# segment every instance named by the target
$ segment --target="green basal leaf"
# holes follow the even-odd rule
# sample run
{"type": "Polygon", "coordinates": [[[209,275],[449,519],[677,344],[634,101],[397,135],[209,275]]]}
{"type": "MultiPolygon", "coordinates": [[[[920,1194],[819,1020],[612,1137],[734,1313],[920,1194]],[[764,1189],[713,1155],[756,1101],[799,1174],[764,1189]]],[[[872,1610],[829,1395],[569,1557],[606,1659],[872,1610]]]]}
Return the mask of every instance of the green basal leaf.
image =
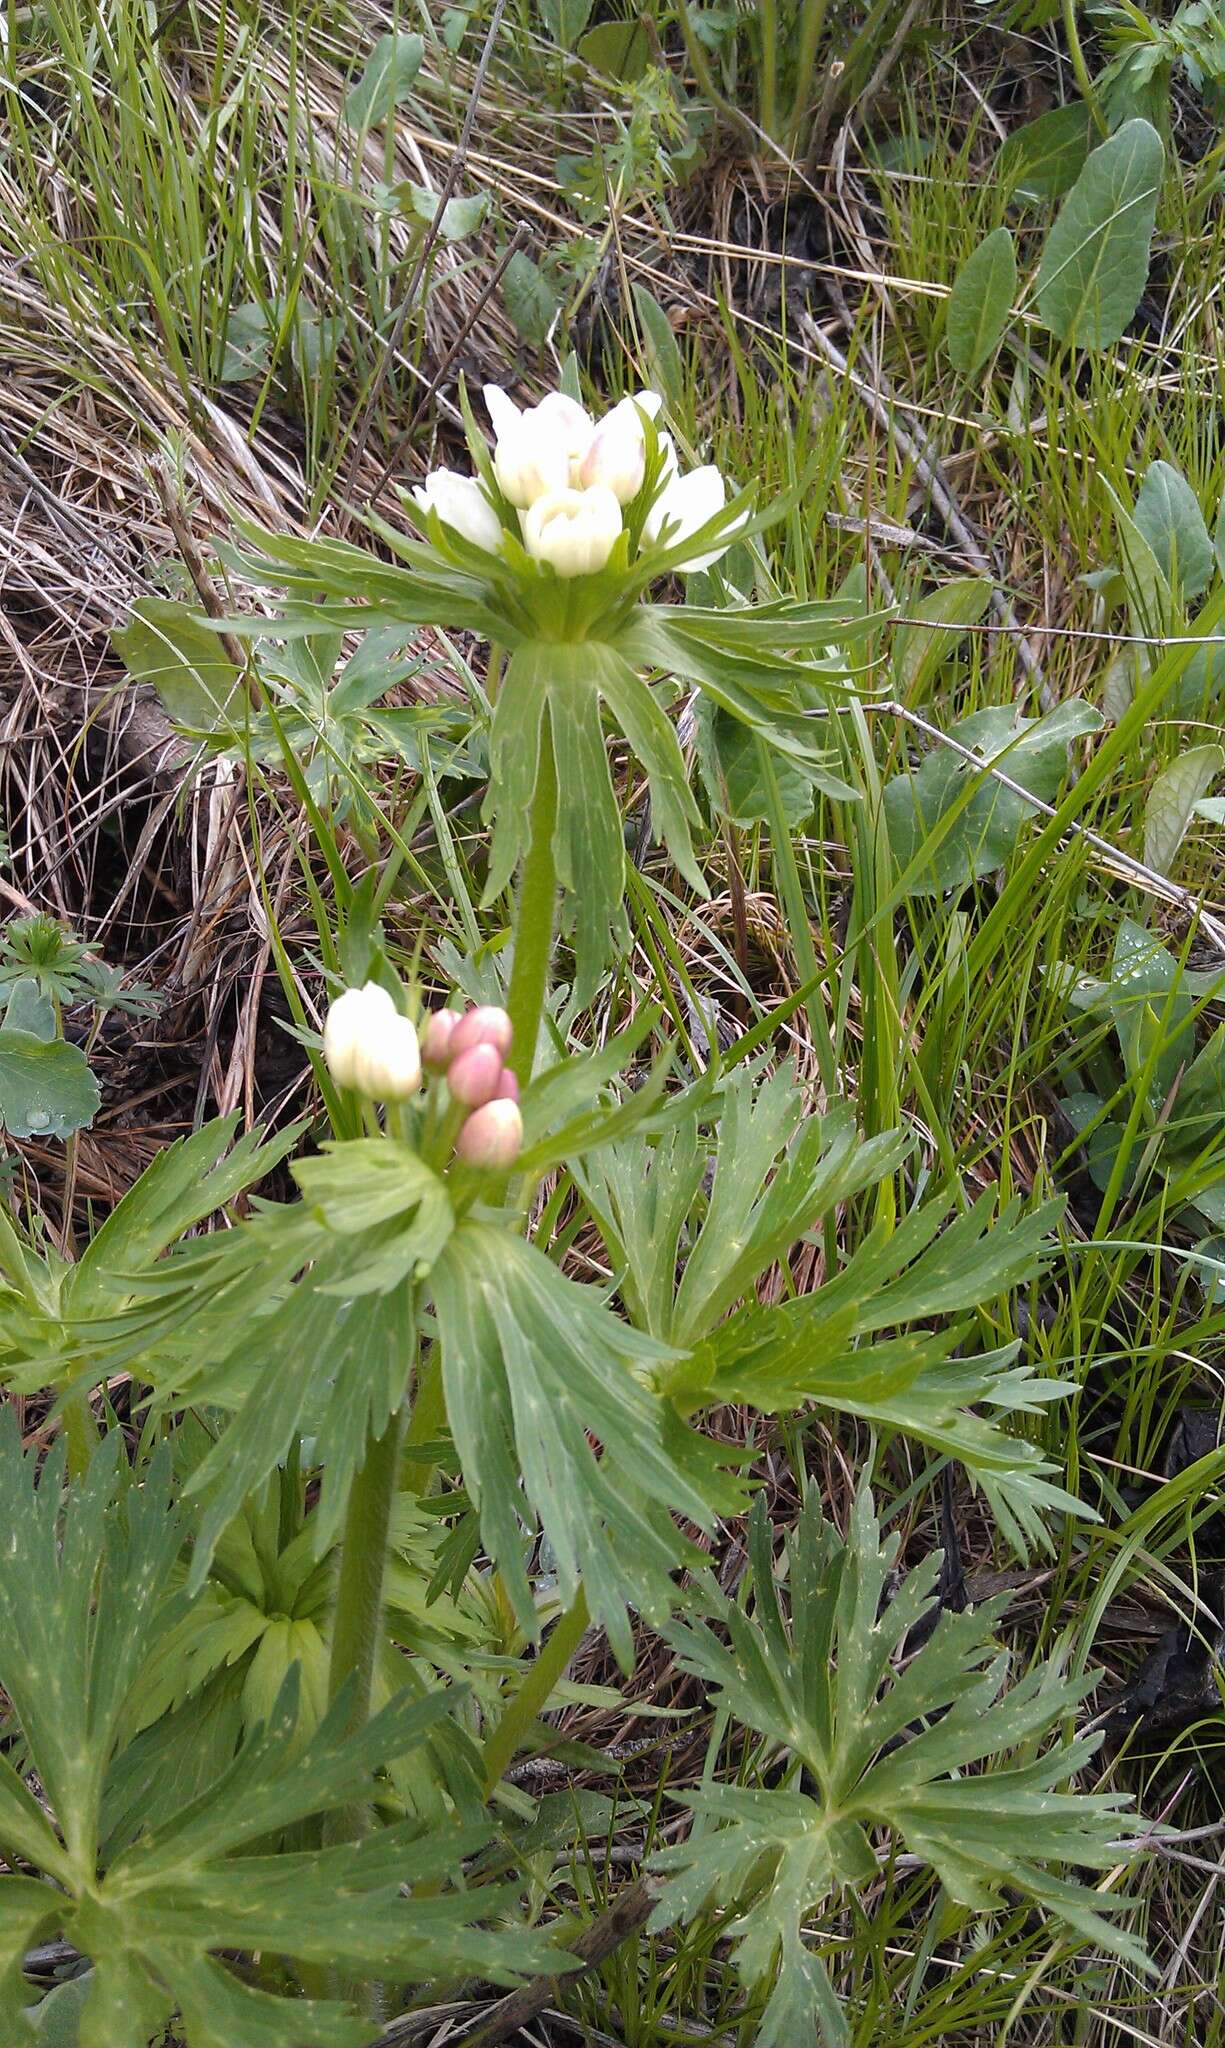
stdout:
{"type": "Polygon", "coordinates": [[[353,1735],[344,1694],[304,1746],[299,1739],[299,1663],[292,1664],[260,1728],[193,1794],[173,1749],[167,1758],[179,1804],[167,1807],[162,1777],[156,1827],[144,1824],[152,1750],[124,1794],[136,1831],[109,1856],[102,1852],[103,1814],[142,1677],[185,1608],[169,1591],[182,1536],[168,1501],[165,1457],[139,1482],[120,1472],[121,1432],[107,1438],[61,1512],[64,1472],[57,1452],[38,1474],[36,1453],[23,1457],[14,1418],[0,1416],[0,1682],[55,1828],[6,1762],[0,1775],[0,1849],[45,1875],[0,1875],[0,2017],[7,2041],[21,2037],[30,2000],[20,1959],[42,1934],[59,1931],[93,1963],[80,2016],[79,2048],[148,2042],[174,2015],[186,2048],[231,2048],[238,2040],[282,2048],[366,2048],[370,2024],[342,2000],[301,2000],[246,1985],[215,1957],[227,1951],[252,1952],[404,1983],[471,1972],[505,1982],[567,1961],[526,1931],[491,1933],[477,1923],[503,1920],[513,1896],[503,1887],[450,1890],[447,1883],[488,1839],[488,1829],[403,1822],[321,1850],[264,1854],[259,1846],[315,1816],[370,1801],[380,1769],[420,1747],[450,1714],[449,1695],[403,1693],[353,1735]]]}
{"type": "Polygon", "coordinates": [[[1118,343],[1135,311],[1148,278],[1149,254],[1164,163],[1162,139],[1147,121],[1133,118],[1091,152],[1048,237],[1033,288],[1042,319],[1060,342],[1099,351],[1118,343]]]}
{"type": "Polygon", "coordinates": [[[12,1025],[7,1018],[0,1028],[0,1125],[11,1137],[65,1139],[91,1123],[101,1101],[99,1087],[80,1048],[57,1038],[48,1039],[12,1025]]]}
{"type": "Polygon", "coordinates": [[[1133,518],[1137,528],[1147,541],[1170,587],[1189,601],[1200,596],[1211,581],[1215,564],[1213,545],[1198,500],[1185,478],[1171,464],[1159,459],[1147,470],[1137,497],[1133,518]]]}
{"type": "Polygon", "coordinates": [[[959,1614],[941,1613],[927,1640],[914,1647],[915,1626],[929,1616],[940,1559],[932,1555],[892,1591],[898,1538],[883,1540],[866,1486],[857,1497],[846,1542],[822,1519],[815,1489],[809,1492],[798,1528],[783,1543],[783,1570],[775,1565],[773,1535],[759,1502],[750,1526],[753,1613],[721,1597],[714,1608],[719,1634],[702,1622],[670,1621],[663,1631],[682,1663],[733,1722],[758,1732],[786,1778],[775,1790],[717,1783],[678,1797],[695,1818],[689,1839],[652,1859],[667,1881],[652,1924],[688,1921],[708,1905],[736,1915],[725,1928],[746,1984],[773,1987],[762,2030],[771,2041],[842,2037],[831,1989],[805,1931],[849,1889],[876,1879],[876,1831],[921,1859],[952,1899],[977,1911],[991,1911],[1008,1891],[1021,1893],[1074,1936],[1149,1968],[1141,1944],[1113,1923],[1130,1903],[1090,1886],[1078,1873],[1115,1868],[1140,1824],[1118,1795],[1062,1790],[1091,1757],[1102,1736],[1065,1740],[1064,1725],[1093,1682],[1066,1679],[1057,1665],[1035,1665],[1007,1691],[1008,1659],[991,1637],[1006,1602],[959,1614]],[[973,1767],[989,1756],[994,1768],[980,1775],[973,1767]]]}
{"type": "MultiPolygon", "coordinates": [[[[894,776],[885,786],[883,813],[890,844],[908,894],[941,894],[963,888],[971,881],[1008,863],[1024,827],[1036,814],[1023,797],[945,747],[935,746],[916,771],[894,776]]],[[[1020,719],[1009,707],[993,707],[971,715],[953,728],[951,738],[1041,802],[1052,802],[1067,774],[1069,742],[1101,727],[1101,714],[1080,700],[1070,700],[1039,720],[1020,719]]]]}
{"type": "Polygon", "coordinates": [[[115,647],[132,677],[155,688],[170,719],[188,733],[203,735],[231,732],[236,724],[241,729],[246,702],[238,669],[226,654],[219,635],[187,602],[157,597],[140,598],[132,608],[128,624],[112,636],[115,647]]]}
{"type": "Polygon", "coordinates": [[[995,351],[1010,318],[1018,278],[1013,236],[1003,225],[990,232],[961,267],[953,283],[948,302],[946,334],[949,357],[955,370],[966,376],[975,376],[995,351]]]}

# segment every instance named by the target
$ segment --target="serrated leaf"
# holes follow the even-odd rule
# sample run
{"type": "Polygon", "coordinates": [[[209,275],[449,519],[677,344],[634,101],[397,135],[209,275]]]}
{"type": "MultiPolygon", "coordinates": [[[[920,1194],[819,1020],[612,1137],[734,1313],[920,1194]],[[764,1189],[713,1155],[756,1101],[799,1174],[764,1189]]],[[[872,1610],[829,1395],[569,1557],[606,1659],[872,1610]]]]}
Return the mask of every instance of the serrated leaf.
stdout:
{"type": "Polygon", "coordinates": [[[375,41],[360,78],[347,94],[343,106],[343,117],[350,128],[363,129],[380,125],[392,115],[395,107],[409,98],[424,56],[424,42],[420,35],[406,31],[387,32],[375,41]]]}
{"type": "Polygon", "coordinates": [[[1007,326],[1016,292],[1017,270],[1013,237],[1003,225],[990,233],[963,264],[952,286],[947,309],[946,335],[949,357],[955,371],[972,377],[994,352],[1007,326]]]}
{"type": "Polygon", "coordinates": [[[220,635],[208,627],[190,605],[174,600],[147,596],[133,605],[129,623],[111,636],[131,676],[154,687],[169,717],[190,734],[212,734],[229,730],[240,711],[240,673],[224,651],[220,635]]]}
{"type": "MultiPolygon", "coordinates": [[[[216,1959],[216,1953],[256,1949],[361,1975],[421,1979],[475,1972],[505,1981],[564,1962],[523,1929],[486,1934],[475,1922],[502,1919],[511,1901],[496,1888],[449,1891],[446,1882],[487,1839],[488,1829],[399,1823],[314,1852],[246,1853],[308,1818],[371,1800],[379,1770],[420,1745],[450,1714],[449,1694],[404,1692],[353,1734],[344,1692],[304,1748],[299,1744],[298,1665],[293,1665],[264,1723],[197,1796],[183,1799],[101,1864],[99,1832],[104,1790],[128,1706],[149,1656],[183,1609],[166,1595],[181,1536],[167,1497],[168,1464],[164,1457],[138,1481],[120,1468],[121,1432],[107,1438],[61,1512],[65,1469],[57,1450],[39,1472],[37,1450],[25,1458],[11,1412],[0,1418],[0,1682],[57,1833],[26,1790],[0,1799],[0,1851],[21,1854],[48,1879],[0,1875],[0,2018],[8,2041],[26,2030],[21,1954],[46,1926],[58,1928],[93,1965],[80,2018],[80,2048],[147,2042],[177,2009],[185,2048],[231,2048],[239,2040],[278,2048],[364,2048],[370,2025],[345,2003],[285,1997],[245,1985],[216,1959]]],[[[20,1783],[5,1757],[0,1788],[20,1783]]],[[[293,1973],[277,1970],[270,1981],[287,1986],[293,1973]]]]}
{"type": "Polygon", "coordinates": [[[692,1463],[676,1462],[685,1438],[670,1432],[668,1407],[643,1379],[668,1353],[618,1319],[591,1290],[568,1280],[535,1248],[487,1224],[466,1220],[456,1231],[431,1277],[450,1423],[468,1490],[479,1506],[483,1540],[501,1567],[523,1626],[533,1633],[538,1623],[523,1560],[523,1522],[530,1510],[538,1515],[554,1556],[563,1600],[571,1600],[580,1580],[622,1663],[631,1655],[627,1603],[657,1617],[670,1605],[670,1575],[687,1547],[669,1520],[674,1513],[708,1526],[711,1510],[692,1463]]]}
{"type": "Polygon", "coordinates": [[[1092,349],[1107,349],[1120,339],[1135,311],[1147,280],[1150,248],[1164,163],[1164,149],[1156,130],[1143,120],[1131,120],[1093,151],[1063,205],[1045,246],[1033,288],[1042,319],[1058,340],[1068,345],[1092,349]]]}
{"type": "Polygon", "coordinates": [[[1146,539],[1170,587],[1189,599],[1199,596],[1208,585],[1214,569],[1213,546],[1197,498],[1182,474],[1167,462],[1158,459],[1147,470],[1137,498],[1133,517],[1136,526],[1146,539]]]}
{"type": "Polygon", "coordinates": [[[16,1029],[6,1020],[0,1031],[0,1125],[12,1138],[67,1138],[75,1131],[89,1126],[100,1105],[100,1090],[81,1048],[58,1039],[46,1040],[28,1031],[16,1029]]]}
{"type": "Polygon", "coordinates": [[[1011,198],[1021,201],[1047,201],[1061,198],[1070,190],[1083,169],[1095,131],[1090,110],[1082,100],[1053,109],[1014,131],[1005,141],[994,161],[994,172],[1000,186],[1011,198]]]}
{"type": "Polygon", "coordinates": [[[1197,806],[1215,780],[1225,772],[1225,749],[1216,744],[1206,744],[1188,749],[1157,777],[1152,786],[1145,806],[1144,823],[1144,860],[1147,865],[1162,874],[1169,874],[1173,861],[1197,806]]]}
{"type": "Polygon", "coordinates": [[[1108,1870],[1127,1854],[1121,1839],[1139,1829],[1122,1796],[1061,1790],[1090,1757],[1102,1737],[1065,1740],[1062,1726],[1093,1682],[1066,1679],[1057,1666],[1036,1664],[1005,1691],[1008,1660],[991,1637],[1004,1603],[992,1602],[976,1613],[941,1613],[926,1641],[915,1647],[915,1626],[930,1613],[939,1560],[931,1555],[890,1593],[898,1538],[883,1540],[866,1486],[857,1497],[845,1543],[822,1519],[814,1487],[776,1568],[773,1537],[759,1502],[749,1529],[754,1611],[719,1596],[714,1616],[719,1628],[672,1619],[662,1630],[681,1663],[732,1722],[756,1730],[789,1782],[772,1789],[719,1783],[679,1797],[696,1819],[690,1838],[652,1859],[667,1880],[652,1925],[692,1919],[707,1904],[742,1913],[724,1928],[747,1983],[769,1983],[782,1959],[793,1977],[785,1992],[792,2040],[828,2027],[823,1990],[803,1969],[802,1929],[844,1890],[857,1888],[877,1871],[874,1838],[880,1828],[920,1857],[954,1900],[989,1911],[1012,1888],[1082,1938],[1147,1968],[1143,1949],[1112,1922],[1127,1903],[1061,1871],[1108,1870]],[[972,1767],[989,1755],[993,1769],[980,1775],[972,1767]],[[800,1789],[797,1765],[807,1773],[811,1791],[800,1789]]]}
{"type": "Polygon", "coordinates": [[[537,265],[525,252],[520,250],[511,257],[502,278],[502,294],[507,313],[520,336],[530,345],[542,346],[560,310],[560,301],[537,265]]]}

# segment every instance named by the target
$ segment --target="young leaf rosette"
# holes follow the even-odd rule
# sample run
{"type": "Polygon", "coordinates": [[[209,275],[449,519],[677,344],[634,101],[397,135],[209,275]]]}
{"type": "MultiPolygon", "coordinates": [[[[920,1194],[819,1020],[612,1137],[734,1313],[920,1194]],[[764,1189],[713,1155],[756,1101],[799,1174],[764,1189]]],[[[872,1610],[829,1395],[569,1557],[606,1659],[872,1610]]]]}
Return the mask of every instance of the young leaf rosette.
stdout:
{"type": "Polygon", "coordinates": [[[714,569],[737,541],[748,542],[785,515],[788,500],[757,506],[753,488],[735,490],[712,464],[684,470],[653,391],[637,391],[597,420],[562,391],[523,411],[497,386],[483,393],[494,436],[488,443],[464,401],[473,473],[436,469],[404,499],[424,537],[415,540],[372,516],[390,561],[340,540],[300,541],[244,524],[245,549],[231,557],[246,576],[290,591],[290,606],[277,621],[231,621],[247,634],[317,629],[321,617],[351,630],[365,619],[469,630],[506,655],[491,691],[490,780],[485,813],[494,826],[485,901],[498,897],[531,843],[546,840],[575,930],[577,995],[589,999],[612,945],[625,936],[623,824],[608,765],[605,720],[622,736],[648,781],[653,824],[689,885],[706,893],[690,839],[698,814],[668,704],[687,686],[697,689],[840,798],[853,793],[822,770],[812,714],[851,688],[845,650],[871,623],[851,601],[696,604],[657,601],[650,593],[673,577],[714,569]]]}

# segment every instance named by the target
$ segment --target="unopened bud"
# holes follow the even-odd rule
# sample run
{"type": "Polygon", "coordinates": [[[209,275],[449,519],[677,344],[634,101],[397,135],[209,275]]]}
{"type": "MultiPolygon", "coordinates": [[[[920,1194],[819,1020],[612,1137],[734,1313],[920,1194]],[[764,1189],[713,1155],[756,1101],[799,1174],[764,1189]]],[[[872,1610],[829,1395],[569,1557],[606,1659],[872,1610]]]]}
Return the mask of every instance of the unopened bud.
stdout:
{"type": "Polygon", "coordinates": [[[519,1083],[516,1074],[508,1067],[503,1067],[493,1100],[507,1100],[518,1103],[520,1094],[519,1083]]]}
{"type": "Polygon", "coordinates": [[[425,1022],[422,1040],[422,1058],[424,1066],[436,1072],[442,1072],[450,1060],[455,1032],[461,1021],[460,1014],[454,1010],[444,1009],[429,1014],[425,1022]]]}
{"type": "Polygon", "coordinates": [[[487,1102],[466,1119],[456,1141],[456,1156],[466,1164],[486,1171],[505,1171],[514,1164],[522,1148],[523,1124],[517,1103],[500,1097],[487,1102]]]}
{"type": "Polygon", "coordinates": [[[362,988],[346,990],[329,1008],[323,1035],[324,1055],[333,1079],[341,1086],[352,1087],[373,1099],[388,1101],[407,1099],[420,1084],[421,1064],[417,1033],[411,1021],[399,1014],[390,995],[377,984],[368,982],[362,988]]]}
{"type": "Polygon", "coordinates": [[[447,1086],[452,1099],[463,1106],[474,1109],[486,1104],[495,1096],[502,1071],[502,1056],[496,1046],[485,1042],[471,1046],[452,1060],[447,1073],[447,1086]]]}
{"type": "Polygon", "coordinates": [[[484,1043],[494,1045],[503,1059],[510,1050],[513,1035],[511,1021],[505,1009],[490,1005],[481,1005],[470,1010],[459,1019],[450,1044],[450,1056],[455,1057],[476,1045],[484,1043]]]}

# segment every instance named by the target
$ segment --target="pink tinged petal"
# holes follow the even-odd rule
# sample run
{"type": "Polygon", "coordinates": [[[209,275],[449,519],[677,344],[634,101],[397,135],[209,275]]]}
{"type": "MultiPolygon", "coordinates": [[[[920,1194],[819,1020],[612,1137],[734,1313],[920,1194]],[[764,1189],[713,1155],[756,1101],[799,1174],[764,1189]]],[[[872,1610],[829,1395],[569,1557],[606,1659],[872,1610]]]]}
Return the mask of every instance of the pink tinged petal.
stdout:
{"type": "Polygon", "coordinates": [[[442,1071],[446,1066],[451,1055],[451,1048],[455,1032],[461,1021],[460,1013],[448,1008],[430,1014],[426,1020],[422,1041],[422,1058],[425,1065],[435,1071],[442,1071]]]}
{"type": "Polygon", "coordinates": [[[510,1049],[513,1033],[510,1017],[504,1008],[484,1004],[470,1010],[458,1020],[451,1042],[451,1056],[455,1057],[476,1045],[486,1043],[493,1045],[504,1059],[510,1049]]]}
{"type": "Polygon", "coordinates": [[[489,1101],[474,1111],[461,1128],[455,1146],[456,1156],[467,1165],[488,1171],[505,1171],[514,1164],[522,1148],[523,1134],[522,1119],[517,1104],[504,1098],[489,1101]]]}
{"type": "Polygon", "coordinates": [[[482,1041],[453,1059],[447,1073],[447,1086],[453,1101],[469,1108],[478,1108],[494,1098],[502,1070],[502,1057],[496,1046],[482,1041]]]}
{"type": "Polygon", "coordinates": [[[508,1067],[504,1067],[498,1082],[494,1100],[507,1100],[518,1103],[520,1094],[520,1088],[516,1074],[508,1067]]]}

